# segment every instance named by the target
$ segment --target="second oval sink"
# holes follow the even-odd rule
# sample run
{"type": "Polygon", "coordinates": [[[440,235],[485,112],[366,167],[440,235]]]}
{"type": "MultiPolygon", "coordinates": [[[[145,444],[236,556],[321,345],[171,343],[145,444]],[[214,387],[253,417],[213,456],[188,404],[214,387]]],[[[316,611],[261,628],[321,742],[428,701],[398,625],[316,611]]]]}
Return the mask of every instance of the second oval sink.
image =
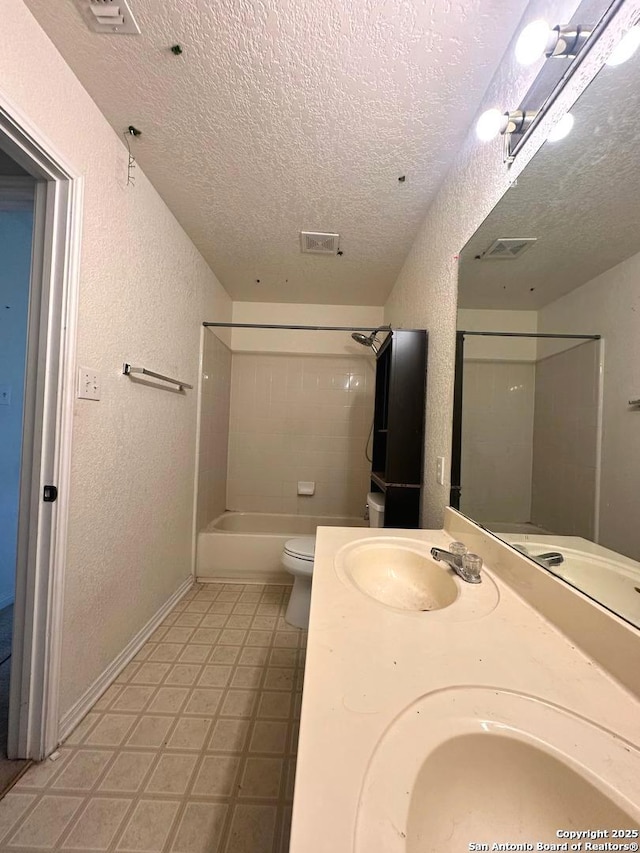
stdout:
{"type": "Polygon", "coordinates": [[[359,542],[344,548],[337,556],[345,575],[362,593],[391,608],[412,611],[430,611],[445,608],[454,603],[459,596],[459,589],[448,567],[434,561],[423,549],[392,541],[385,542],[378,540],[359,542]]]}

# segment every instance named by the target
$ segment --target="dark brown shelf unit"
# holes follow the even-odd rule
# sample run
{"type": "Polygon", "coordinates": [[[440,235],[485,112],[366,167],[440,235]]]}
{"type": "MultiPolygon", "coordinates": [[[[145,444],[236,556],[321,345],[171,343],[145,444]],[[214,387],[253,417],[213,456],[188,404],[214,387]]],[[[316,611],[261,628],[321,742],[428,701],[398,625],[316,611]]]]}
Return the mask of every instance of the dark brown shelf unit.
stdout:
{"type": "Polygon", "coordinates": [[[428,340],[426,330],[394,330],[381,346],[377,356],[371,486],[372,491],[385,492],[385,527],[419,528],[423,465],[424,430],[428,340]]]}

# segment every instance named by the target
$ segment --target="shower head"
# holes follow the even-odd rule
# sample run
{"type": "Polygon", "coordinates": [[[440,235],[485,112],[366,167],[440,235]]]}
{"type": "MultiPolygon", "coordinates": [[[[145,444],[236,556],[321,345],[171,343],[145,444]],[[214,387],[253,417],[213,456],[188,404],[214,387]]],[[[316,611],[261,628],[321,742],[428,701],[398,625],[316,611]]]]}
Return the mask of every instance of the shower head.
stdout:
{"type": "Polygon", "coordinates": [[[353,332],[351,336],[353,340],[360,344],[371,348],[375,355],[378,355],[379,347],[377,339],[377,333],[381,331],[391,331],[390,326],[385,326],[383,327],[379,327],[373,330],[369,335],[365,335],[359,332],[353,332]]]}

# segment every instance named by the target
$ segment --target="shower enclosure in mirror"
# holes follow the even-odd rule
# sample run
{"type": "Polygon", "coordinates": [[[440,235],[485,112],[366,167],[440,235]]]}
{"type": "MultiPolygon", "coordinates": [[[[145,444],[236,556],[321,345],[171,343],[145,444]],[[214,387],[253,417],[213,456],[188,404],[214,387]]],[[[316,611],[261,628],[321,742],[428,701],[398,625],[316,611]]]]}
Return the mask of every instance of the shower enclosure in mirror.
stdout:
{"type": "Polygon", "coordinates": [[[543,147],[464,248],[460,258],[454,437],[451,503],[564,580],[640,627],[640,524],[637,517],[640,479],[640,166],[637,155],[640,96],[640,52],[623,65],[603,68],[573,108],[574,128],[567,138],[543,147]]]}

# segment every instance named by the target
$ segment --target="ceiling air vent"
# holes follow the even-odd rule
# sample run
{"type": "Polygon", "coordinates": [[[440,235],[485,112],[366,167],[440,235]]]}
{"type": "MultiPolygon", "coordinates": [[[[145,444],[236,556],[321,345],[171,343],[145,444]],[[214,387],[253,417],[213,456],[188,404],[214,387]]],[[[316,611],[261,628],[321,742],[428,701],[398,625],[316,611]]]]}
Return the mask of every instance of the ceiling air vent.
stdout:
{"type": "Polygon", "coordinates": [[[330,255],[336,255],[339,249],[339,234],[334,233],[314,232],[300,232],[301,246],[302,253],[312,253],[330,255]]]}
{"type": "Polygon", "coordinates": [[[518,258],[537,241],[537,238],[498,238],[481,256],[481,260],[514,260],[518,258]]]}
{"type": "Polygon", "coordinates": [[[98,33],[105,34],[140,34],[140,30],[128,4],[127,0],[76,0],[83,16],[89,28],[98,33]]]}

